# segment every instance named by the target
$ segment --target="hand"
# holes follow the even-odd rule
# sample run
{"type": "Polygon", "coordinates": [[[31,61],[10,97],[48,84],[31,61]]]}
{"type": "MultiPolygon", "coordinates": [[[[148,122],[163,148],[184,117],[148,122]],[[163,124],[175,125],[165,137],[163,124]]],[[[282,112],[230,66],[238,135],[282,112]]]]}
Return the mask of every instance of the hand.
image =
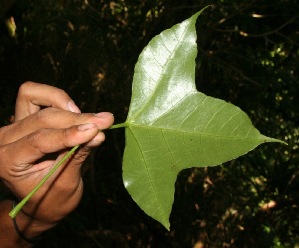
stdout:
{"type": "Polygon", "coordinates": [[[103,133],[98,131],[111,127],[113,120],[113,115],[105,112],[96,114],[82,114],[78,108],[67,94],[62,90],[46,85],[27,82],[21,86],[19,92],[16,103],[15,122],[0,129],[0,177],[15,196],[20,199],[24,198],[41,180],[52,167],[55,163],[55,160],[41,160],[45,155],[57,152],[60,152],[56,160],[60,160],[71,147],[82,144],[75,154],[63,165],[54,174],[45,184],[29,201],[24,207],[24,211],[34,217],[35,221],[50,227],[70,213],[78,204],[82,195],[83,185],[80,173],[82,164],[90,152],[90,149],[99,145],[104,141],[105,137],[103,133]]]}

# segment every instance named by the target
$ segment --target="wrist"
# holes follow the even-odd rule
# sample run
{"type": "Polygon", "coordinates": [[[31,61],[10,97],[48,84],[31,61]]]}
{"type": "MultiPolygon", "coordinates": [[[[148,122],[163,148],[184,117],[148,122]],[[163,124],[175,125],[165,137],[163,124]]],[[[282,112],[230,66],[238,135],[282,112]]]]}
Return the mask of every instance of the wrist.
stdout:
{"type": "MultiPolygon", "coordinates": [[[[34,244],[41,239],[41,235],[36,236],[32,237],[28,237],[24,232],[20,230],[19,225],[18,225],[16,217],[12,218],[14,228],[16,232],[20,238],[28,243],[33,244],[34,244]]],[[[33,221],[33,217],[32,217],[28,215],[22,211],[20,212],[23,214],[24,214],[33,221]]],[[[16,204],[15,200],[13,200],[12,208],[15,208],[16,204]]]]}
{"type": "MultiPolygon", "coordinates": [[[[12,208],[12,201],[13,200],[9,199],[4,200],[0,201],[0,210],[1,208],[0,215],[0,247],[3,248],[22,247],[26,248],[33,247],[31,243],[24,240],[18,233],[15,228],[13,220],[8,214],[12,208]]],[[[39,223],[25,215],[20,212],[15,219],[17,227],[24,235],[30,239],[35,238],[43,234],[47,230],[53,227],[53,225],[47,225],[39,223]]]]}
{"type": "MultiPolygon", "coordinates": [[[[37,228],[42,230],[40,231],[46,230],[56,225],[61,218],[57,219],[52,217],[53,211],[46,211],[46,210],[43,206],[42,202],[28,202],[26,205],[22,206],[22,208],[13,216],[21,218],[30,223],[30,224],[35,227],[39,227],[37,228]]],[[[17,205],[21,202],[16,198],[15,197],[12,201],[13,205],[13,209],[16,209],[17,205]]]]}
{"type": "MultiPolygon", "coordinates": [[[[32,197],[24,206],[23,204],[19,214],[24,215],[29,218],[33,219],[36,224],[42,226],[54,226],[63,219],[76,208],[81,199],[83,192],[83,184],[81,179],[80,182],[76,188],[75,187],[71,190],[60,187],[60,189],[56,186],[54,192],[50,192],[53,194],[48,194],[42,191],[40,192],[42,196],[32,197]]],[[[17,202],[23,200],[19,196],[17,202]]]]}
{"type": "MultiPolygon", "coordinates": [[[[40,240],[42,238],[42,234],[46,231],[53,227],[56,224],[50,223],[44,223],[37,220],[32,216],[25,212],[25,211],[21,210],[16,217],[12,218],[12,220],[15,231],[20,239],[27,242],[28,243],[33,244],[40,240]]],[[[12,207],[13,209],[16,205],[16,200],[12,200],[12,207]]]]}

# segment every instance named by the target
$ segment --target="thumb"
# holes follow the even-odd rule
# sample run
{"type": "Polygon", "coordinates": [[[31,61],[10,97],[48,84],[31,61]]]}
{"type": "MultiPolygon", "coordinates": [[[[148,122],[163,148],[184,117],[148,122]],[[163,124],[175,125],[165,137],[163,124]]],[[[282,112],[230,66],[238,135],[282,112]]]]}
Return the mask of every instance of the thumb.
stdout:
{"type": "Polygon", "coordinates": [[[16,177],[23,176],[34,164],[38,160],[47,154],[56,152],[88,142],[97,136],[98,132],[98,128],[95,124],[90,123],[77,126],[75,126],[65,129],[41,129],[30,134],[15,142],[5,145],[0,148],[0,153],[5,156],[0,156],[0,166],[1,164],[0,176],[4,179],[11,176],[16,177]]]}

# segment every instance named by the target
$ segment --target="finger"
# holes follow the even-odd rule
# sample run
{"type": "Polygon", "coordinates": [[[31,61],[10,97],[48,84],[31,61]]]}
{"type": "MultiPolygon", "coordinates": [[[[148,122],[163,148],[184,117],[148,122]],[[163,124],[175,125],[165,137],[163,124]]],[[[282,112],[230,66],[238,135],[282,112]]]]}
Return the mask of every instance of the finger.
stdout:
{"type": "Polygon", "coordinates": [[[66,92],[62,90],[55,87],[43,84],[40,84],[32,82],[26,82],[20,86],[16,102],[15,115],[15,120],[17,121],[22,119],[40,110],[42,106],[47,107],[54,107],[78,113],[80,113],[80,111],[73,101],[66,92]]]}
{"type": "MultiPolygon", "coordinates": [[[[29,172],[32,173],[33,164],[45,155],[51,153],[63,150],[90,141],[98,135],[98,128],[94,123],[82,124],[84,125],[75,126],[65,129],[41,129],[15,142],[2,147],[1,146],[0,153],[4,156],[0,156],[1,161],[1,165],[4,165],[6,169],[1,168],[0,173],[2,178],[9,176],[14,176],[16,177],[25,175],[29,172]]],[[[104,140],[104,136],[102,133],[102,141],[104,140]]]]}
{"type": "Polygon", "coordinates": [[[104,112],[96,114],[84,113],[86,114],[78,114],[68,111],[58,109],[54,108],[48,108],[40,111],[34,114],[29,116],[22,120],[4,128],[1,138],[0,143],[5,144],[15,141],[27,135],[40,129],[47,128],[54,129],[67,128],[74,125],[80,125],[86,123],[95,123],[99,130],[103,130],[109,128],[113,123],[114,119],[112,113],[104,112]]]}
{"type": "MultiPolygon", "coordinates": [[[[76,171],[80,168],[82,164],[91,151],[92,148],[98,146],[105,140],[105,136],[104,133],[100,132],[98,132],[94,138],[86,143],[82,144],[77,151],[76,151],[68,162],[68,166],[66,170],[71,171],[75,170],[76,171]]],[[[62,154],[57,160],[57,161],[61,161],[59,160],[66,154],[62,154]]]]}
{"type": "MultiPolygon", "coordinates": [[[[55,173],[58,177],[55,176],[51,178],[55,180],[53,186],[61,192],[67,192],[72,195],[78,195],[74,193],[77,192],[82,191],[81,169],[83,163],[91,152],[91,148],[100,145],[105,139],[104,134],[100,132],[96,134],[94,138],[88,142],[81,145],[76,151],[68,160],[66,163],[58,168],[55,173]]],[[[50,167],[51,169],[53,164],[57,164],[66,154],[68,152],[64,152],[54,161],[44,161],[40,163],[35,165],[26,172],[36,175],[36,172],[46,169],[46,173],[50,167]]],[[[47,185],[51,184],[53,180],[48,180],[47,185]]]]}
{"type": "MultiPolygon", "coordinates": [[[[80,180],[81,174],[81,168],[83,163],[91,151],[91,148],[99,145],[103,142],[105,138],[104,134],[100,132],[90,141],[86,143],[81,145],[78,150],[77,150],[63,167],[62,166],[54,173],[58,174],[59,172],[59,176],[55,182],[55,187],[59,188],[61,192],[67,190],[67,192],[71,192],[78,191],[79,184],[82,184],[82,180],[80,180]]],[[[56,161],[55,164],[62,159],[65,154],[61,154],[56,161]]],[[[43,169],[42,165],[39,165],[39,168],[43,169]]]]}

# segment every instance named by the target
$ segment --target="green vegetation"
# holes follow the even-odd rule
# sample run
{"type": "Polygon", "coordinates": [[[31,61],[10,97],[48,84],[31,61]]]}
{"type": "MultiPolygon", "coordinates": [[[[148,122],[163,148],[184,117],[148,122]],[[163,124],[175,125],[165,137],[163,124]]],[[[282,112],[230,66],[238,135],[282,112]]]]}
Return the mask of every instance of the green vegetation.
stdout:
{"type": "MultiPolygon", "coordinates": [[[[84,169],[85,195],[77,211],[57,227],[46,235],[40,247],[91,247],[296,247],[298,240],[298,163],[298,59],[299,51],[298,34],[299,8],[296,1],[253,1],[249,3],[222,0],[214,2],[213,7],[208,9],[202,14],[198,23],[198,54],[196,72],[197,89],[209,95],[224,99],[240,107],[249,114],[255,125],[263,134],[286,141],[290,146],[269,145],[263,146],[245,156],[219,167],[183,170],[180,174],[176,186],[175,200],[171,217],[172,228],[168,233],[162,226],[145,215],[136,205],[125,190],[122,182],[121,167],[124,139],[122,130],[107,131],[107,142],[91,156],[84,169]]],[[[74,1],[19,1],[11,5],[12,1],[3,1],[8,7],[0,13],[2,21],[0,29],[1,77],[1,92],[6,92],[1,99],[2,124],[8,123],[12,114],[16,90],[21,82],[29,80],[47,83],[63,88],[72,96],[84,111],[92,112],[106,110],[114,112],[117,124],[125,121],[128,111],[134,65],[141,50],[153,36],[190,16],[211,2],[203,1],[148,1],[74,1]]]]}

